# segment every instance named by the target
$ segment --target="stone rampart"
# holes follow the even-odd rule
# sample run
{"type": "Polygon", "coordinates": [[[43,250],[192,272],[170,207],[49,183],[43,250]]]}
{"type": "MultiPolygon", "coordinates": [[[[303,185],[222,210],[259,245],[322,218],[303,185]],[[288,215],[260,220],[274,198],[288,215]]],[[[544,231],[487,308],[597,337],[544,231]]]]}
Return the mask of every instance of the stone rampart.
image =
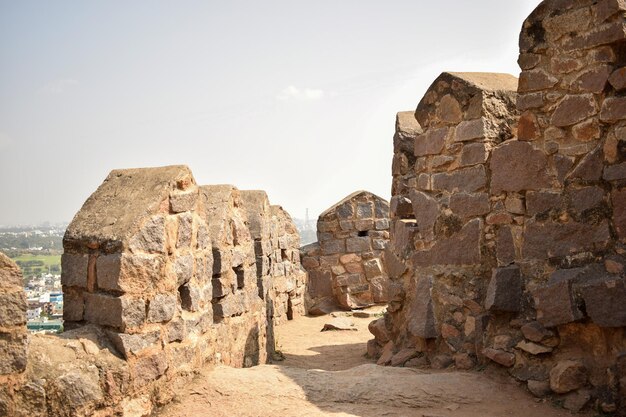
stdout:
{"type": "MultiPolygon", "coordinates": [[[[273,327],[294,314],[304,314],[303,294],[307,277],[299,262],[299,238],[290,216],[278,206],[270,206],[265,193],[240,191],[232,185],[198,186],[188,168],[182,165],[158,168],[118,170],[112,172],[76,215],[66,232],[62,260],[62,281],[65,297],[64,316],[66,332],[58,336],[31,335],[27,361],[24,346],[22,362],[22,377],[9,392],[0,392],[0,403],[14,415],[106,416],[110,415],[139,416],[148,414],[154,406],[168,402],[176,385],[184,383],[204,364],[211,363],[245,367],[267,362],[274,350],[273,327]],[[262,193],[261,207],[248,205],[248,196],[262,193]],[[262,217],[268,224],[261,234],[257,220],[262,217]],[[264,257],[269,268],[257,271],[257,265],[264,265],[264,257]],[[268,252],[256,252],[263,246],[268,252]]],[[[14,293],[23,296],[22,283],[14,293]]],[[[26,341],[25,326],[20,331],[26,341]]],[[[6,269],[3,262],[3,283],[6,269]]]]}
{"type": "Polygon", "coordinates": [[[625,281],[626,251],[626,102],[624,97],[626,54],[626,4],[617,0],[589,1],[555,0],[543,2],[524,23],[520,39],[520,80],[505,75],[444,73],[435,81],[417,107],[413,121],[408,113],[399,113],[395,143],[393,196],[391,202],[391,239],[386,258],[390,279],[390,303],[387,316],[369,326],[376,337],[369,345],[370,354],[377,356],[380,364],[414,364],[465,369],[496,362],[538,396],[554,395],[568,408],[575,411],[587,405],[608,413],[626,409],[626,285],[625,281]]]}

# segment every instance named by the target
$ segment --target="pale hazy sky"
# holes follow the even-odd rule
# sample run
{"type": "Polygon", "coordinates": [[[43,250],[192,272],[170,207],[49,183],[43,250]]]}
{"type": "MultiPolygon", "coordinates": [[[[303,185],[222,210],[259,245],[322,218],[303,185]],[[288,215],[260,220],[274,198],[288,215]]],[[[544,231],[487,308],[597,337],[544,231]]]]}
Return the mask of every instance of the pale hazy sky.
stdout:
{"type": "Polygon", "coordinates": [[[312,218],[350,192],[363,188],[390,199],[392,146],[395,112],[414,109],[429,85],[443,71],[478,71],[519,73],[517,39],[523,21],[540,0],[450,0],[443,2],[417,0],[215,1],[0,1],[0,225],[70,220],[111,169],[179,164],[190,165],[198,184],[232,183],[241,189],[265,189],[273,204],[281,204],[295,217],[303,217],[308,206],[312,218]]]}

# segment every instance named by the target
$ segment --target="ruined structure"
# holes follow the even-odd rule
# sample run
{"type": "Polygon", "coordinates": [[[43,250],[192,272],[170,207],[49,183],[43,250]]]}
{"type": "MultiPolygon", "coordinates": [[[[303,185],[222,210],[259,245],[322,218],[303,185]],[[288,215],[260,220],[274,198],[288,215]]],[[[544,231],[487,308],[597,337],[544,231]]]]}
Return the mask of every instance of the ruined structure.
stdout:
{"type": "MultiPolygon", "coordinates": [[[[274,350],[273,325],[304,312],[303,296],[307,277],[299,262],[299,239],[289,215],[277,206],[270,206],[264,192],[243,192],[230,185],[198,186],[186,166],[167,167],[113,171],[99,188],[85,203],[68,228],[64,240],[62,283],[65,295],[64,318],[67,331],[60,337],[33,335],[27,361],[25,347],[14,354],[24,353],[11,371],[25,371],[9,393],[0,393],[0,401],[11,415],[146,415],[154,405],[169,401],[174,386],[185,381],[204,363],[219,363],[240,367],[265,363],[274,350]],[[259,200],[260,206],[250,203],[259,200]]],[[[13,324],[22,326],[10,336],[16,341],[25,339],[25,318],[13,324]]],[[[2,263],[2,285],[13,283],[8,279],[12,269],[2,263]]],[[[23,297],[23,289],[6,291],[14,297],[23,297]]]]}
{"type": "Polygon", "coordinates": [[[357,191],[338,202],[320,215],[317,224],[318,242],[303,248],[303,264],[310,274],[309,293],[313,304],[332,298],[343,308],[353,309],[387,301],[387,275],[383,261],[383,253],[389,238],[389,205],[384,199],[366,191],[357,191]]]}
{"type": "Polygon", "coordinates": [[[588,404],[604,412],[626,411],[626,257],[626,69],[626,4],[617,0],[588,1],[548,0],[541,3],[524,24],[520,39],[520,79],[494,74],[443,74],[435,81],[417,107],[413,121],[407,113],[399,113],[395,146],[391,239],[386,258],[391,281],[388,315],[370,326],[376,338],[368,344],[370,353],[379,357],[379,363],[399,365],[407,363],[467,369],[478,363],[495,363],[505,368],[537,396],[558,395],[566,408],[577,410],[588,404]]]}

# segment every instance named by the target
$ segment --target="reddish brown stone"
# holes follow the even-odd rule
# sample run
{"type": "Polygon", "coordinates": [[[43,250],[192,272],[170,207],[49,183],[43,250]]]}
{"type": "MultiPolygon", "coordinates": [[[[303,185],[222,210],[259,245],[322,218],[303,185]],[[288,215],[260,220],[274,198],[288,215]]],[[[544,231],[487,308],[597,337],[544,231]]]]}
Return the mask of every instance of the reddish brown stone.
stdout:
{"type": "Polygon", "coordinates": [[[601,178],[604,165],[603,159],[603,151],[602,147],[599,147],[594,150],[585,156],[583,158],[569,176],[570,179],[579,179],[585,181],[597,181],[601,178]]]}
{"type": "Polygon", "coordinates": [[[605,191],[599,187],[584,187],[579,189],[569,189],[569,207],[580,214],[587,210],[598,207],[604,200],[605,191]]]}
{"type": "Polygon", "coordinates": [[[565,42],[564,46],[565,50],[588,49],[596,46],[605,45],[620,41],[626,39],[626,32],[622,20],[617,20],[617,21],[596,27],[593,31],[577,36],[565,42]]]}
{"type": "Polygon", "coordinates": [[[461,158],[460,162],[461,166],[467,166],[481,164],[485,163],[488,159],[489,153],[484,143],[471,143],[464,146],[461,154],[461,158]]]}
{"type": "Polygon", "coordinates": [[[622,162],[621,164],[610,165],[605,167],[602,178],[606,181],[618,181],[626,179],[626,162],[622,162]]]}
{"type": "Polygon", "coordinates": [[[415,156],[419,156],[439,154],[442,150],[446,140],[449,130],[448,128],[442,128],[440,129],[435,129],[429,130],[424,134],[420,135],[415,138],[415,143],[414,152],[415,156]]]}
{"type": "Polygon", "coordinates": [[[479,263],[481,258],[480,253],[480,236],[482,228],[482,221],[478,219],[474,219],[468,223],[457,233],[449,238],[441,239],[429,250],[418,251],[414,253],[413,258],[414,265],[418,265],[425,266],[441,264],[450,265],[469,265],[479,263]]]}
{"type": "Polygon", "coordinates": [[[540,130],[538,125],[536,116],[532,112],[528,112],[523,113],[518,122],[518,139],[531,141],[537,139],[540,133],[540,130]]]}
{"type": "Polygon", "coordinates": [[[523,237],[522,255],[527,258],[544,259],[569,256],[582,251],[605,249],[610,239],[610,235],[607,221],[596,224],[576,223],[577,222],[559,223],[549,221],[542,223],[534,221],[527,221],[523,237]]]}
{"type": "Polygon", "coordinates": [[[616,70],[610,75],[609,80],[610,84],[611,84],[615,90],[620,91],[626,89],[626,67],[623,67],[616,70]]]}
{"type": "Polygon", "coordinates": [[[432,276],[422,275],[415,278],[418,280],[416,281],[414,297],[408,307],[407,316],[407,330],[412,336],[425,339],[436,338],[439,334],[437,327],[437,320],[435,316],[432,298],[431,294],[432,290],[433,280],[432,276]]]}
{"type": "Polygon", "coordinates": [[[545,191],[531,191],[526,194],[526,209],[528,215],[532,216],[554,210],[560,209],[562,205],[562,197],[559,192],[545,191]]]}
{"type": "Polygon", "coordinates": [[[487,193],[455,193],[451,195],[449,207],[456,215],[462,218],[466,218],[480,216],[488,213],[490,209],[489,197],[487,193]]]}
{"type": "Polygon", "coordinates": [[[622,278],[608,278],[585,285],[581,288],[582,296],[584,300],[587,313],[596,324],[603,327],[621,327],[626,326],[626,284],[622,278]]]}
{"type": "Polygon", "coordinates": [[[522,70],[529,70],[534,68],[538,65],[541,60],[541,55],[537,54],[529,53],[521,53],[518,59],[518,64],[522,70]]]}
{"type": "Polygon", "coordinates": [[[542,151],[532,148],[534,147],[527,142],[511,140],[504,143],[493,150],[490,165],[492,173],[491,188],[491,192],[495,194],[505,191],[512,191],[516,192],[524,190],[535,190],[543,188],[547,188],[550,184],[550,180],[547,169],[548,167],[546,155],[542,151]],[[515,172],[515,176],[510,174],[515,172]]]}
{"type": "Polygon", "coordinates": [[[600,119],[605,122],[616,122],[620,120],[626,119],[626,97],[620,97],[618,98],[608,98],[603,102],[602,109],[600,113],[600,119]]]}
{"type": "Polygon", "coordinates": [[[479,118],[474,120],[464,121],[458,124],[455,131],[454,140],[458,142],[470,141],[472,140],[484,138],[486,134],[485,120],[483,118],[479,118]]]}
{"type": "Polygon", "coordinates": [[[507,352],[502,350],[489,348],[485,348],[481,351],[483,355],[493,361],[503,366],[508,367],[512,367],[515,363],[515,354],[507,352]]]}
{"type": "Polygon", "coordinates": [[[582,121],[598,113],[598,108],[594,96],[590,94],[586,94],[584,95],[574,95],[566,96],[558,105],[552,116],[551,122],[554,126],[561,127],[571,126],[572,125],[582,121]]]}
{"type": "Polygon", "coordinates": [[[519,94],[517,100],[517,106],[518,110],[523,111],[530,109],[536,109],[544,106],[544,102],[543,97],[543,93],[533,93],[529,94],[519,94]]]}
{"type": "Polygon", "coordinates": [[[572,322],[583,318],[583,314],[579,309],[573,295],[571,280],[564,280],[559,282],[538,288],[533,292],[533,296],[537,313],[537,320],[543,325],[547,327],[551,327],[572,322]]]}
{"type": "Polygon", "coordinates": [[[538,68],[537,70],[525,71],[520,74],[518,92],[523,93],[544,90],[548,89],[554,86],[558,83],[558,79],[552,76],[543,70],[538,68]]]}
{"type": "Polygon", "coordinates": [[[585,142],[593,140],[600,138],[601,132],[599,124],[596,119],[589,119],[574,126],[572,130],[572,134],[577,141],[585,142]]]}
{"type": "Polygon", "coordinates": [[[579,90],[584,92],[597,93],[603,92],[607,83],[612,70],[612,67],[605,65],[588,71],[584,73],[574,82],[574,86],[579,90]]]}
{"type": "Polygon", "coordinates": [[[440,99],[437,111],[437,115],[440,120],[447,123],[453,124],[457,124],[462,121],[463,114],[459,103],[451,94],[447,94],[440,99]]]}
{"type": "Polygon", "coordinates": [[[494,311],[515,312],[520,311],[522,290],[522,282],[519,267],[514,265],[503,268],[497,268],[493,270],[492,276],[488,286],[485,301],[485,306],[486,310],[494,311]]]}
{"type": "Polygon", "coordinates": [[[575,361],[568,360],[557,363],[550,372],[550,386],[553,391],[559,394],[563,394],[577,389],[583,386],[587,380],[587,371],[582,363],[575,361]]]}
{"type": "Polygon", "coordinates": [[[515,251],[515,247],[511,230],[510,226],[503,226],[498,229],[496,240],[496,254],[497,260],[499,265],[508,265],[514,262],[516,256],[515,251]]]}
{"type": "Polygon", "coordinates": [[[626,188],[614,191],[612,193],[611,199],[613,207],[613,222],[619,238],[622,242],[626,242],[626,188]]]}
{"type": "Polygon", "coordinates": [[[422,192],[412,190],[410,194],[410,198],[412,202],[413,208],[419,231],[423,239],[430,240],[434,239],[434,226],[439,214],[439,206],[437,200],[422,192]]]}
{"type": "Polygon", "coordinates": [[[485,187],[487,180],[484,166],[479,165],[469,168],[460,169],[449,173],[437,173],[432,175],[432,186],[433,190],[437,190],[453,192],[464,191],[471,192],[479,190],[485,187]]]}

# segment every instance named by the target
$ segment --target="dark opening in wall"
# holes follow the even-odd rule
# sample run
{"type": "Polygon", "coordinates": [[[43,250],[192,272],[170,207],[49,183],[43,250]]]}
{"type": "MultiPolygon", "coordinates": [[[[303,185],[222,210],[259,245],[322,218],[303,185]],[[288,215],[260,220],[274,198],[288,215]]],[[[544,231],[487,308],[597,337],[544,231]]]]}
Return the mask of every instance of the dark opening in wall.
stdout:
{"type": "Polygon", "coordinates": [[[286,311],[287,319],[289,320],[293,320],[293,307],[291,298],[288,298],[287,313],[286,311]]]}
{"type": "Polygon", "coordinates": [[[358,234],[359,237],[364,237],[368,236],[368,231],[359,231],[358,234]]]}
{"type": "Polygon", "coordinates": [[[237,280],[237,288],[240,289],[244,288],[245,281],[244,278],[245,276],[243,266],[244,265],[240,265],[233,268],[235,272],[237,280]]]}
{"type": "Polygon", "coordinates": [[[186,311],[192,311],[192,301],[190,291],[188,286],[186,285],[181,285],[178,289],[179,294],[181,301],[181,307],[186,311]]]}
{"type": "Polygon", "coordinates": [[[287,251],[285,249],[281,249],[281,257],[283,261],[287,261],[288,260],[287,251]]]}

